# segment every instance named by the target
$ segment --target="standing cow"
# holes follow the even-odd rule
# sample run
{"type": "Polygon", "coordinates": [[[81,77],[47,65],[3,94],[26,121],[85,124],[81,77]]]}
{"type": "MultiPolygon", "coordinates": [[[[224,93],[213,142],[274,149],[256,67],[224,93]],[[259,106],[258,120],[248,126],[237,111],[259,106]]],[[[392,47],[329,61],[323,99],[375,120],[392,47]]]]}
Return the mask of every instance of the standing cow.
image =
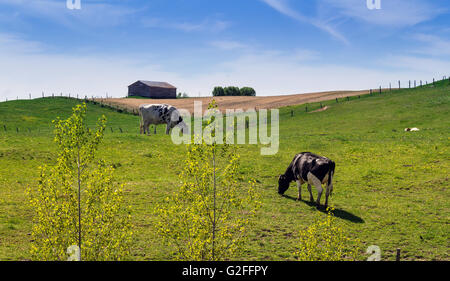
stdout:
{"type": "Polygon", "coordinates": [[[333,189],[332,180],[335,168],[335,163],[330,159],[308,152],[303,152],[296,155],[292,161],[284,174],[279,176],[278,185],[278,193],[283,194],[289,187],[290,182],[296,181],[298,186],[298,196],[297,200],[301,200],[301,185],[306,182],[308,185],[308,190],[310,194],[310,199],[312,203],[314,201],[311,189],[311,185],[315,186],[318,192],[318,195],[316,203],[320,207],[320,200],[323,190],[321,185],[327,183],[326,192],[325,208],[328,204],[328,196],[331,195],[333,189]]]}
{"type": "Polygon", "coordinates": [[[140,133],[150,134],[149,127],[151,124],[155,124],[155,134],[156,132],[156,125],[161,124],[166,124],[166,134],[169,134],[170,129],[176,126],[180,126],[183,133],[188,132],[188,128],[183,119],[176,108],[170,105],[166,104],[146,104],[144,105],[140,105],[139,109],[140,123],[140,133]]]}

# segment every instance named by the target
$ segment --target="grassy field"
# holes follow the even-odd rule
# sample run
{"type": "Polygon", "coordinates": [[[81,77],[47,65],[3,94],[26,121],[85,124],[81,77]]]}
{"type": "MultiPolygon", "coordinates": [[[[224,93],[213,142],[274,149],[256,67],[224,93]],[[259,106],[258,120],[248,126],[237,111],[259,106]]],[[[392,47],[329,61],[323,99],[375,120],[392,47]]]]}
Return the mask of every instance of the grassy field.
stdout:
{"type": "MultiPolygon", "coordinates": [[[[261,157],[259,145],[242,145],[239,150],[242,159],[241,172],[243,177],[255,177],[263,204],[254,223],[248,233],[249,241],[239,260],[291,260],[298,231],[306,228],[318,218],[326,215],[307,202],[294,201],[298,190],[293,182],[285,197],[277,195],[277,176],[283,173],[296,153],[308,150],[328,157],[336,162],[334,193],[331,199],[339,225],[367,246],[378,245],[381,249],[382,260],[394,260],[396,248],[402,248],[402,260],[449,260],[450,240],[450,194],[449,185],[450,163],[450,85],[448,81],[440,81],[435,86],[356,97],[346,100],[322,102],[330,108],[323,112],[307,113],[304,105],[282,108],[280,112],[280,148],[277,155],[261,157]],[[404,132],[405,127],[419,127],[420,132],[404,132]]],[[[138,134],[139,117],[88,104],[88,119],[92,126],[102,113],[108,117],[108,128],[98,156],[116,167],[117,180],[125,184],[126,200],[134,207],[135,240],[131,260],[171,260],[169,248],[155,234],[152,210],[155,204],[177,189],[186,149],[183,145],[174,145],[164,133],[164,126],[158,126],[158,135],[144,136],[138,134]]],[[[61,98],[11,101],[0,103],[0,260],[28,260],[29,256],[32,211],[26,204],[25,188],[36,183],[40,165],[52,162],[55,156],[52,121],[58,116],[66,119],[77,100],[61,98]]],[[[308,112],[318,108],[319,104],[308,104],[308,112]]],[[[303,197],[308,198],[305,186],[303,197]]],[[[361,252],[361,260],[368,256],[361,252]]]]}

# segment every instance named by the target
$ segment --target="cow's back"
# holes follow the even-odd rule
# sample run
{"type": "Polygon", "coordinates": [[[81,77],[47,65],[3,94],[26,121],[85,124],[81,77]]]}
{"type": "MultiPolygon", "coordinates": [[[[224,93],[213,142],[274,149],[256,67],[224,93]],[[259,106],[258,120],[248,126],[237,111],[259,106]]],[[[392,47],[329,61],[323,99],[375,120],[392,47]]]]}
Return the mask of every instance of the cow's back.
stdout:
{"type": "Polygon", "coordinates": [[[144,104],[139,107],[139,110],[143,120],[148,123],[153,124],[160,124],[167,123],[170,117],[170,115],[175,109],[175,108],[169,105],[165,104],[144,104]]]}
{"type": "Polygon", "coordinates": [[[294,173],[297,177],[301,177],[306,182],[308,178],[308,173],[310,172],[315,175],[318,179],[322,180],[326,176],[332,166],[334,171],[334,162],[329,159],[325,157],[321,156],[308,152],[303,152],[298,154],[294,158],[293,165],[294,173]]]}

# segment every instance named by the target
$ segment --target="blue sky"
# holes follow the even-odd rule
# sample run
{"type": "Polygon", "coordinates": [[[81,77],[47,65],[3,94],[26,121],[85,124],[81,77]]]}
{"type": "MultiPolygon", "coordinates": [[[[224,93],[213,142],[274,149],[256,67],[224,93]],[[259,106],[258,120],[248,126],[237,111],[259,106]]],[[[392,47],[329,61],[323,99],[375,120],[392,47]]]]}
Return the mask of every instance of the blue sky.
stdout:
{"type": "Polygon", "coordinates": [[[170,82],[191,96],[208,96],[215,85],[253,86],[259,95],[291,94],[326,90],[363,89],[387,86],[401,78],[405,86],[409,79],[428,80],[450,76],[450,2],[446,0],[381,0],[381,9],[368,10],[366,0],[109,0],[81,0],[81,10],[68,10],[65,0],[0,0],[0,100],[17,97],[40,96],[43,90],[46,94],[59,92],[93,96],[125,96],[128,85],[139,79],[170,82]]]}

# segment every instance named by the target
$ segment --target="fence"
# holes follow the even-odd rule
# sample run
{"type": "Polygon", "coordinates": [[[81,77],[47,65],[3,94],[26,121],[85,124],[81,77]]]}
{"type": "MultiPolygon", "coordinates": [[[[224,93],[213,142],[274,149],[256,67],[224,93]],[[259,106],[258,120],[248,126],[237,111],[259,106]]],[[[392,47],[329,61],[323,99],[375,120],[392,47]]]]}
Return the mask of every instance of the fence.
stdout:
{"type": "MultiPolygon", "coordinates": [[[[378,92],[378,96],[384,93],[390,93],[395,90],[407,89],[420,88],[429,87],[433,87],[439,82],[443,82],[448,81],[450,86],[450,76],[443,76],[442,80],[437,80],[433,78],[432,83],[428,83],[428,81],[425,81],[425,85],[422,80],[407,80],[408,87],[402,88],[401,80],[398,80],[398,88],[392,88],[392,83],[389,83],[389,88],[385,88],[383,89],[381,85],[376,89],[369,89],[368,94],[364,94],[344,97],[340,98],[335,98],[335,104],[344,101],[349,101],[353,98],[354,99],[359,99],[363,96],[370,96],[368,97],[375,96],[378,92]],[[414,85],[412,88],[412,84],[414,85]]],[[[319,108],[312,108],[312,105],[305,103],[305,112],[311,112],[315,110],[324,108],[323,102],[319,102],[319,108]]],[[[292,118],[295,111],[291,110],[290,114],[292,118]]]]}
{"type": "MultiPolygon", "coordinates": [[[[113,98],[106,93],[106,97],[98,96],[91,96],[90,99],[87,95],[71,94],[65,95],[61,92],[59,95],[54,93],[46,95],[43,91],[39,97],[40,98],[54,98],[56,97],[73,99],[82,100],[87,103],[97,104],[101,106],[101,107],[105,107],[120,113],[125,113],[129,114],[138,115],[137,109],[131,108],[108,102],[108,99],[113,98]]],[[[416,88],[430,87],[434,87],[437,82],[435,78],[433,78],[430,84],[426,80],[424,84],[422,80],[408,80],[408,85],[407,89],[416,88]]],[[[381,85],[376,89],[369,89],[369,93],[364,95],[374,96],[378,91],[378,94],[382,94],[384,92],[391,92],[396,89],[392,88],[392,84],[390,81],[389,88],[383,89],[381,85]]],[[[345,101],[349,101],[356,96],[347,96],[340,99],[345,101]]],[[[398,90],[403,89],[401,80],[398,80],[398,90]]],[[[443,76],[442,81],[448,80],[450,84],[450,75],[448,76],[443,76]]],[[[308,112],[312,109],[308,108],[308,104],[305,104],[305,111],[308,112]]],[[[335,103],[340,103],[339,98],[335,98],[335,103]]],[[[28,95],[28,99],[32,99],[32,95],[30,92],[28,95]]],[[[294,111],[291,110],[291,117],[295,116],[294,115],[294,111]]],[[[324,107],[321,101],[319,109],[324,107]]],[[[357,98],[360,99],[362,95],[357,95],[357,98]]],[[[15,100],[19,100],[18,95],[15,100]]],[[[6,102],[9,100],[6,98],[6,102]]]]}

